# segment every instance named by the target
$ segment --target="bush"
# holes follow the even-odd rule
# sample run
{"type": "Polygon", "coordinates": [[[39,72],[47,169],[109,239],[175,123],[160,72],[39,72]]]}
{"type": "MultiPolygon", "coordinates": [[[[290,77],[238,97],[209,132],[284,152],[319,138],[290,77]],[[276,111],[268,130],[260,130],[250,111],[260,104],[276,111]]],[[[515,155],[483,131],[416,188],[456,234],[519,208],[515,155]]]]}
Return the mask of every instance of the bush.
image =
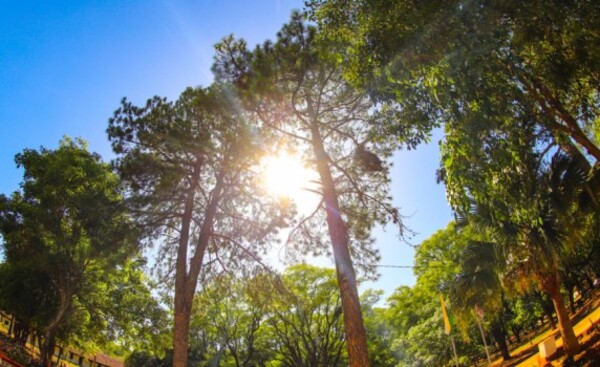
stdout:
{"type": "Polygon", "coordinates": [[[32,359],[22,346],[14,342],[6,336],[0,334],[0,351],[14,361],[24,366],[29,365],[32,361],[32,359]]]}

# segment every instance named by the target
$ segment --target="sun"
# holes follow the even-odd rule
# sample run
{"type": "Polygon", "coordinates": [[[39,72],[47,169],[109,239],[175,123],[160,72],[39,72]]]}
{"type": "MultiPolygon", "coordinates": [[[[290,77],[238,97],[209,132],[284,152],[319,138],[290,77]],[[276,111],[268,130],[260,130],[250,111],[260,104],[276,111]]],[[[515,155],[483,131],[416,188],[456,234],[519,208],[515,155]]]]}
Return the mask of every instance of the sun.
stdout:
{"type": "Polygon", "coordinates": [[[293,199],[301,192],[303,184],[307,184],[308,173],[297,156],[284,152],[274,156],[268,156],[263,159],[264,173],[263,179],[266,190],[272,195],[278,197],[284,197],[293,199]]]}
{"type": "Polygon", "coordinates": [[[316,177],[315,173],[307,168],[298,157],[287,152],[280,152],[278,155],[264,157],[262,161],[263,171],[263,180],[264,186],[268,193],[273,196],[293,200],[299,208],[303,207],[314,202],[314,198],[315,194],[310,191],[310,187],[314,185],[316,177]]]}

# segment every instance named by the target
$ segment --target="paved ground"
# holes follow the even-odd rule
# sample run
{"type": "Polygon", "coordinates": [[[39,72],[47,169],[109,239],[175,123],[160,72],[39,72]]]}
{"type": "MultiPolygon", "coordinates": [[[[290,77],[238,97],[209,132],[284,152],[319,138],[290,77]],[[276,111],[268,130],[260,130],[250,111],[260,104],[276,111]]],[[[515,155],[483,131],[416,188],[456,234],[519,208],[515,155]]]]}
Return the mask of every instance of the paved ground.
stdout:
{"type": "MultiPolygon", "coordinates": [[[[530,342],[528,342],[513,350],[511,350],[511,355],[516,356],[532,348],[535,348],[533,354],[523,361],[516,365],[516,367],[538,367],[538,360],[539,352],[537,352],[537,344],[551,336],[558,337],[556,340],[556,344],[557,348],[562,347],[563,343],[558,329],[552,329],[554,330],[549,330],[537,336],[530,342]]],[[[600,306],[597,306],[594,310],[580,320],[574,327],[575,336],[579,336],[591,327],[592,323],[596,324],[600,322],[600,306]]],[[[503,360],[499,359],[493,362],[493,366],[501,366],[503,360]]]]}

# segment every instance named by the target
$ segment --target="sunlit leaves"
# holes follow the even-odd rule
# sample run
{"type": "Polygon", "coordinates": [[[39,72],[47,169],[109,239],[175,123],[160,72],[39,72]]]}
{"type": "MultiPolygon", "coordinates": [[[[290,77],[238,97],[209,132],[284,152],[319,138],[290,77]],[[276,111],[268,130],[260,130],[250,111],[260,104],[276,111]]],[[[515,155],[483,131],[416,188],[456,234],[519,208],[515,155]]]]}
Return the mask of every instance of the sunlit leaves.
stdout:
{"type": "MultiPolygon", "coordinates": [[[[111,172],[110,166],[102,162],[97,154],[88,152],[83,141],[64,138],[57,149],[26,150],[16,157],[17,164],[25,170],[21,192],[13,194],[10,198],[2,196],[0,211],[0,230],[6,263],[4,267],[5,285],[3,298],[10,298],[18,302],[24,301],[24,293],[31,297],[32,307],[24,308],[20,305],[5,301],[6,310],[26,322],[43,338],[42,349],[43,358],[47,358],[57,339],[66,341],[78,334],[85,334],[85,329],[92,321],[91,316],[99,307],[90,301],[97,290],[102,290],[106,276],[136,251],[138,230],[133,225],[122,201],[119,178],[111,172]],[[24,271],[28,280],[18,289],[11,286],[17,279],[21,280],[24,271]]],[[[88,334],[91,340],[95,338],[88,334]]]]}

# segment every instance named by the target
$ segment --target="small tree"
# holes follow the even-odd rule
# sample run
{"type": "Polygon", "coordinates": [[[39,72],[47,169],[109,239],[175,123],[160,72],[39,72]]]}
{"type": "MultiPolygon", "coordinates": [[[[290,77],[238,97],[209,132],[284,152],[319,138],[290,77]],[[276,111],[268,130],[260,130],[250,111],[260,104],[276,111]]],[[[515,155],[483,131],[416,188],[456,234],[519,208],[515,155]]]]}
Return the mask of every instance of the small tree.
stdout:
{"type": "Polygon", "coordinates": [[[476,309],[484,310],[488,316],[491,332],[500,350],[502,357],[505,361],[511,358],[508,348],[505,311],[508,306],[504,299],[504,291],[502,287],[501,269],[504,263],[499,257],[496,247],[494,243],[470,240],[463,252],[461,260],[461,272],[450,287],[450,294],[457,316],[470,321],[474,318],[481,318],[476,309]]]}
{"type": "Polygon", "coordinates": [[[225,274],[216,278],[196,296],[191,325],[191,331],[192,345],[199,350],[203,350],[207,365],[218,365],[240,367],[264,366],[270,359],[273,353],[265,347],[265,338],[260,334],[260,330],[266,317],[266,309],[270,299],[263,301],[252,297],[258,292],[268,293],[269,276],[263,273],[253,276],[249,274],[244,280],[238,279],[229,274],[225,274]]]}
{"type": "Polygon", "coordinates": [[[336,278],[333,270],[301,264],[288,268],[281,277],[266,277],[266,281],[261,288],[256,287],[251,296],[257,304],[264,303],[266,316],[260,331],[266,341],[266,346],[274,355],[272,361],[276,361],[285,367],[302,366],[330,366],[334,367],[346,365],[347,356],[344,352],[345,342],[342,315],[341,300],[337,290],[336,278]]]}

